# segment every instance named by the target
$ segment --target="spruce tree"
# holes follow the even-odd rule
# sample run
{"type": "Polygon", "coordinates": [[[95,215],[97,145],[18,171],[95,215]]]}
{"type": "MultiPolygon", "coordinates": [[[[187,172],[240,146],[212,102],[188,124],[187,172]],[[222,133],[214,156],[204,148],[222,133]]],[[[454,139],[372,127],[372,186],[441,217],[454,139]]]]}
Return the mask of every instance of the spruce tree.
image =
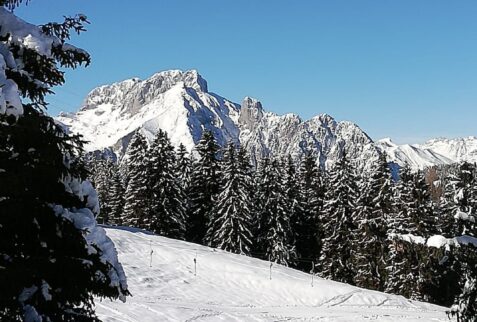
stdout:
{"type": "Polygon", "coordinates": [[[295,259],[295,248],[292,243],[291,228],[290,220],[287,207],[288,206],[282,171],[280,171],[280,164],[276,159],[271,161],[270,159],[264,158],[261,163],[259,172],[257,216],[258,216],[258,224],[257,249],[263,256],[262,258],[284,265],[288,265],[293,263],[295,259]]]}
{"type": "Polygon", "coordinates": [[[126,174],[127,187],[125,194],[125,200],[124,211],[122,221],[124,225],[141,228],[147,228],[145,222],[147,213],[148,189],[148,183],[146,175],[146,161],[147,143],[145,138],[140,131],[136,131],[130,142],[126,152],[127,159],[125,160],[127,169],[126,174]]]}
{"type": "Polygon", "coordinates": [[[104,230],[96,226],[95,216],[99,211],[96,192],[86,178],[87,172],[80,158],[82,152],[82,140],[77,136],[71,136],[44,112],[46,94],[51,93],[51,87],[64,84],[62,67],[74,68],[83,63],[88,64],[90,59],[86,52],[65,43],[70,34],[70,30],[82,31],[87,18],[83,15],[65,19],[65,23],[50,23],[40,27],[29,24],[14,15],[9,9],[15,8],[21,1],[0,1],[0,59],[2,67],[0,71],[0,167],[0,281],[1,288],[0,303],[0,321],[96,321],[93,296],[123,299],[128,293],[125,277],[116,256],[112,242],[105,234],[104,230]]]}
{"type": "Polygon", "coordinates": [[[148,152],[146,168],[146,176],[148,183],[148,190],[147,211],[144,224],[151,231],[164,236],[177,239],[183,239],[185,234],[186,227],[185,208],[184,203],[185,197],[180,185],[179,181],[176,176],[175,166],[176,162],[174,149],[165,131],[159,130],[148,152]]]}
{"type": "Polygon", "coordinates": [[[195,148],[198,155],[194,162],[192,167],[190,189],[189,187],[190,205],[188,216],[187,235],[187,240],[196,243],[204,243],[207,230],[207,226],[210,220],[210,216],[215,203],[215,198],[219,191],[220,177],[218,156],[219,148],[211,131],[204,131],[201,139],[195,148]]]}
{"type": "Polygon", "coordinates": [[[189,190],[191,179],[191,167],[192,167],[191,163],[192,161],[184,145],[181,143],[177,151],[176,162],[176,175],[181,185],[183,191],[186,192],[189,190]]]}
{"type": "Polygon", "coordinates": [[[355,272],[352,259],[352,250],[355,239],[353,236],[356,230],[356,225],[355,221],[357,192],[356,179],[354,172],[346,157],[345,152],[329,174],[328,188],[326,192],[323,210],[321,214],[323,229],[323,243],[321,255],[318,266],[320,269],[320,276],[349,284],[353,284],[355,272]]]}
{"type": "Polygon", "coordinates": [[[320,224],[319,217],[322,210],[325,190],[321,171],[317,165],[317,160],[310,152],[306,152],[300,164],[298,173],[299,193],[299,205],[291,220],[292,229],[296,236],[296,250],[298,257],[301,261],[297,264],[300,269],[307,270],[310,268],[310,261],[317,263],[320,254],[322,234],[322,228],[320,224]]]}
{"type": "Polygon", "coordinates": [[[392,201],[393,189],[391,174],[385,155],[383,154],[376,163],[368,180],[364,182],[361,195],[358,201],[358,222],[357,241],[355,245],[354,258],[354,264],[356,268],[355,284],[360,287],[383,291],[387,273],[386,270],[386,255],[388,251],[387,233],[388,221],[392,215],[393,209],[392,201]]]}
{"type": "Polygon", "coordinates": [[[447,183],[445,187],[444,196],[441,205],[441,213],[440,224],[442,233],[449,237],[465,235],[477,236],[477,217],[476,213],[477,205],[477,179],[475,174],[476,170],[474,165],[464,162],[458,165],[457,173],[451,173],[447,179],[447,183]]]}
{"type": "Polygon", "coordinates": [[[123,223],[122,219],[124,210],[125,198],[125,190],[124,185],[119,172],[119,165],[112,163],[110,167],[110,178],[109,182],[110,182],[108,198],[109,210],[110,210],[108,223],[112,225],[122,225],[123,223]]]}
{"type": "Polygon", "coordinates": [[[449,312],[451,316],[457,316],[458,321],[467,322],[473,322],[477,321],[477,247],[471,244],[467,245],[461,245],[459,251],[459,260],[462,264],[460,283],[461,293],[457,296],[453,306],[449,312]]]}
{"type": "Polygon", "coordinates": [[[251,180],[250,167],[248,157],[243,149],[237,151],[233,143],[230,142],[225,153],[221,172],[222,176],[222,182],[219,193],[216,199],[216,203],[212,211],[211,221],[208,230],[208,239],[211,246],[220,248],[230,252],[248,255],[250,252],[252,242],[251,225],[251,200],[250,196],[251,180]]]}

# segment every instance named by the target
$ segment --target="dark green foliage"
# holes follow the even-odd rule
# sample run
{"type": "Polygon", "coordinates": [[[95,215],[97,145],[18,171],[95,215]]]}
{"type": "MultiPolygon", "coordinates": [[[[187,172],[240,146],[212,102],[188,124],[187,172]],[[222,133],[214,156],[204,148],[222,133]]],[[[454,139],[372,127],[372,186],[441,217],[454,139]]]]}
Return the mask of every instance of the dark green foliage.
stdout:
{"type": "Polygon", "coordinates": [[[354,261],[356,269],[355,282],[357,286],[375,290],[383,291],[387,273],[385,259],[388,252],[387,231],[387,224],[389,219],[393,212],[392,200],[393,192],[393,185],[390,171],[386,159],[385,154],[379,159],[369,180],[365,181],[358,204],[358,229],[356,237],[356,249],[354,253],[354,261]]]}
{"type": "Polygon", "coordinates": [[[222,165],[222,183],[220,187],[220,192],[216,198],[216,203],[213,209],[207,235],[207,240],[211,246],[220,248],[235,253],[249,255],[252,243],[251,224],[251,200],[250,196],[251,182],[251,178],[249,158],[243,149],[237,151],[234,145],[230,143],[227,148],[222,165]]]}
{"type": "Polygon", "coordinates": [[[458,253],[458,259],[462,264],[459,285],[462,292],[456,298],[454,304],[451,308],[449,315],[457,317],[458,321],[467,322],[473,322],[477,321],[477,247],[470,245],[461,245],[461,248],[458,253]]]}
{"type": "Polygon", "coordinates": [[[147,143],[143,135],[138,130],[132,138],[127,151],[128,158],[126,161],[126,177],[127,184],[124,211],[122,222],[126,225],[136,227],[145,227],[145,220],[147,214],[148,186],[146,171],[146,159],[147,143]]]}
{"type": "Polygon", "coordinates": [[[188,217],[187,240],[198,243],[203,243],[207,230],[207,226],[209,222],[211,213],[215,202],[215,198],[219,191],[220,178],[218,154],[219,148],[211,131],[204,131],[201,139],[196,147],[198,155],[192,166],[191,180],[189,192],[190,200],[190,205],[188,217]]]}
{"type": "Polygon", "coordinates": [[[325,202],[321,214],[323,230],[322,248],[321,255],[318,265],[322,277],[350,284],[354,284],[355,271],[353,259],[352,255],[353,251],[353,245],[356,241],[355,234],[357,229],[355,221],[356,213],[357,188],[355,175],[347,159],[345,153],[331,171],[329,176],[328,187],[325,196],[325,202]]]}
{"type": "Polygon", "coordinates": [[[0,172],[0,241],[0,283],[2,290],[0,297],[0,318],[7,321],[21,320],[24,313],[21,308],[30,304],[41,315],[55,321],[95,320],[93,301],[93,295],[116,298],[120,295],[114,288],[110,288],[108,274],[109,266],[100,260],[99,253],[90,255],[82,232],[77,229],[72,222],[54,212],[49,204],[57,204],[67,208],[85,208],[85,201],[66,191],[61,179],[66,177],[85,178],[87,171],[79,164],[66,165],[64,155],[78,155],[81,151],[81,141],[76,137],[69,137],[51,119],[29,106],[24,106],[25,110],[24,115],[14,124],[8,125],[0,122],[0,136],[5,139],[0,141],[0,169],[5,170],[0,172]],[[49,285],[50,302],[39,293],[22,303],[18,297],[25,288],[40,289],[49,285]],[[93,278],[98,271],[104,274],[102,279],[93,278]]]}
{"type": "Polygon", "coordinates": [[[176,158],[174,150],[166,133],[161,130],[159,130],[147,154],[146,166],[147,190],[147,211],[143,224],[145,228],[160,235],[172,238],[180,239],[184,238],[186,228],[185,224],[185,205],[184,207],[185,196],[179,181],[176,177],[176,158]]]}
{"type": "MultiPolygon", "coordinates": [[[[14,37],[4,37],[0,39],[2,47],[1,59],[6,62],[5,76],[17,85],[21,98],[32,103],[23,105],[23,114],[16,106],[18,114],[8,116],[12,102],[7,102],[7,114],[0,113],[0,205],[0,321],[21,321],[27,319],[50,321],[96,321],[93,296],[116,298],[127,295],[128,291],[114,286],[109,276],[113,269],[111,264],[102,258],[103,252],[98,245],[88,243],[85,237],[88,232],[82,230],[79,224],[69,217],[93,220],[93,215],[98,209],[93,206],[94,191],[89,190],[88,196],[75,190],[88,187],[81,182],[88,175],[80,158],[83,143],[78,136],[70,136],[48,116],[42,110],[46,106],[45,95],[52,93],[51,87],[64,84],[64,73],[61,67],[73,67],[90,62],[89,54],[72,46],[63,46],[65,40],[69,39],[70,31],[82,32],[86,16],[68,19],[62,24],[48,24],[37,29],[44,34],[59,37],[52,44],[51,55],[47,56],[33,48],[27,48],[14,37]]],[[[0,1],[0,5],[12,9],[22,2],[21,1],[0,1]]]]}
{"type": "Polygon", "coordinates": [[[301,161],[298,173],[298,178],[299,192],[297,197],[298,201],[298,206],[291,219],[292,230],[295,234],[297,256],[300,260],[297,264],[298,268],[308,271],[310,268],[310,262],[317,262],[320,253],[322,234],[322,227],[320,226],[319,217],[322,209],[324,196],[324,186],[322,178],[322,173],[318,167],[316,158],[310,153],[306,153],[301,161]]]}
{"type": "Polygon", "coordinates": [[[281,264],[286,265],[293,263],[296,256],[291,231],[290,220],[287,207],[287,198],[283,180],[283,174],[280,170],[280,165],[278,161],[265,158],[262,161],[258,174],[258,190],[257,194],[259,197],[256,208],[257,212],[258,234],[256,242],[256,248],[257,252],[263,254],[262,258],[281,264]]]}

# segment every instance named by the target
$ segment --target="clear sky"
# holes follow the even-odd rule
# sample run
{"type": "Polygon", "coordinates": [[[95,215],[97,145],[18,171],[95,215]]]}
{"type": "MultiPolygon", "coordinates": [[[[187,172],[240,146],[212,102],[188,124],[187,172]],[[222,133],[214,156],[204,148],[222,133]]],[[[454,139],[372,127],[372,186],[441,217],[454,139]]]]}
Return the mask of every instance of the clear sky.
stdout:
{"type": "Polygon", "coordinates": [[[209,83],[209,90],[239,103],[245,95],[260,99],[266,109],[280,114],[294,111],[305,119],[324,111],[339,120],[349,120],[357,123],[373,138],[392,137],[397,143],[413,143],[439,136],[453,137],[477,135],[477,0],[318,0],[298,1],[287,0],[137,0],[133,1],[111,0],[31,0],[28,6],[17,9],[18,16],[38,24],[53,20],[61,20],[63,15],[86,14],[91,22],[86,33],[73,39],[72,43],[90,51],[93,61],[89,68],[67,72],[67,85],[56,90],[57,95],[50,98],[50,113],[56,115],[60,110],[73,111],[79,107],[85,95],[96,86],[133,77],[145,78],[158,71],[169,69],[197,69],[209,83]]]}

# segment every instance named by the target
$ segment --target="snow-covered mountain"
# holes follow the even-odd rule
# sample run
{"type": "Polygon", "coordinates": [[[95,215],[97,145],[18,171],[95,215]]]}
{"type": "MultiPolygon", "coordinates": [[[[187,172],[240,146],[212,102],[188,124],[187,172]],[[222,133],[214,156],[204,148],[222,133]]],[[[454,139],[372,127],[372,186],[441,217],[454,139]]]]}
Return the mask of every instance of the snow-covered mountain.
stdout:
{"type": "Polygon", "coordinates": [[[380,150],[386,152],[389,160],[397,163],[401,165],[408,164],[413,170],[422,169],[429,166],[450,164],[458,162],[465,161],[473,163],[477,162],[477,137],[466,137],[468,138],[450,139],[434,139],[422,144],[415,144],[411,145],[407,144],[400,145],[396,144],[389,138],[381,139],[375,143],[380,150]]]}
{"type": "Polygon", "coordinates": [[[157,73],[145,80],[135,78],[96,88],[89,93],[79,111],[75,113],[62,113],[56,119],[69,127],[72,132],[82,134],[89,143],[85,146],[88,151],[111,149],[120,157],[124,155],[132,134],[139,129],[151,140],[159,129],[166,131],[174,145],[184,144],[191,151],[200,138],[204,129],[212,131],[221,146],[232,140],[247,148],[255,159],[265,156],[290,154],[297,157],[307,150],[315,154],[323,166],[332,165],[346,149],[348,157],[360,168],[365,168],[378,158],[381,151],[386,151],[390,160],[402,165],[407,163],[415,170],[434,165],[454,163],[460,161],[477,162],[477,137],[471,137],[460,139],[440,139],[432,140],[422,145],[396,145],[389,138],[375,142],[356,124],[346,121],[338,122],[329,115],[321,114],[309,120],[303,120],[296,114],[279,115],[266,111],[258,100],[246,97],[240,105],[209,91],[207,82],[194,70],[187,71],[171,70],[157,73]]]}
{"type": "Polygon", "coordinates": [[[368,321],[448,321],[443,307],[408,300],[403,297],[367,290],[315,277],[312,284],[312,275],[274,264],[270,280],[270,266],[269,262],[185,242],[157,236],[133,228],[106,228],[107,234],[115,242],[119,258],[125,270],[132,297],[128,297],[126,303],[96,300],[96,310],[101,320],[108,322],[127,321],[131,322],[168,321],[368,321]],[[194,258],[196,258],[197,270],[194,275],[194,258]]]}
{"type": "Polygon", "coordinates": [[[278,115],[265,111],[260,102],[247,96],[240,105],[209,91],[206,81],[194,70],[186,71],[172,70],[155,74],[146,80],[132,79],[96,88],[89,93],[78,113],[63,113],[56,119],[69,127],[72,132],[82,134],[89,143],[85,148],[91,151],[112,148],[116,154],[122,155],[134,131],[140,129],[150,140],[159,129],[167,131],[173,144],[183,143],[190,151],[198,141],[204,129],[212,131],[220,145],[224,145],[227,141],[239,142],[249,150],[255,158],[271,155],[283,155],[290,154],[298,156],[308,149],[318,157],[322,165],[331,164],[340,156],[345,148],[349,157],[360,165],[365,166],[369,160],[377,159],[379,153],[369,136],[356,125],[350,122],[337,122],[331,116],[323,114],[306,121],[294,114],[278,115]]]}
{"type": "Polygon", "coordinates": [[[464,138],[450,139],[441,138],[430,140],[422,146],[442,155],[456,162],[465,161],[473,163],[477,162],[477,137],[473,136],[464,138]]]}

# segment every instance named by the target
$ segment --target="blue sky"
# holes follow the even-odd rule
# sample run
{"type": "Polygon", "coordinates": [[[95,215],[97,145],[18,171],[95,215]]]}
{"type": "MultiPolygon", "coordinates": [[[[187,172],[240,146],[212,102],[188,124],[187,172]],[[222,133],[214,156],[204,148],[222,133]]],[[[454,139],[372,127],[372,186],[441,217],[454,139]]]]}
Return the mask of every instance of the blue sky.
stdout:
{"type": "Polygon", "coordinates": [[[57,95],[50,98],[50,113],[54,115],[62,110],[73,111],[79,107],[85,95],[94,87],[135,76],[145,78],[158,71],[169,69],[197,69],[209,83],[209,90],[237,102],[247,95],[260,99],[267,109],[280,114],[294,111],[305,119],[324,111],[339,120],[349,120],[357,123],[374,139],[390,136],[398,143],[420,142],[435,136],[457,137],[477,134],[477,0],[450,0],[311,0],[307,1],[263,0],[156,0],[152,1],[32,0],[28,5],[17,9],[17,15],[37,24],[53,20],[61,20],[63,15],[86,14],[91,22],[87,32],[71,41],[92,53],[93,63],[87,68],[67,72],[67,85],[56,90],[57,95]]]}

